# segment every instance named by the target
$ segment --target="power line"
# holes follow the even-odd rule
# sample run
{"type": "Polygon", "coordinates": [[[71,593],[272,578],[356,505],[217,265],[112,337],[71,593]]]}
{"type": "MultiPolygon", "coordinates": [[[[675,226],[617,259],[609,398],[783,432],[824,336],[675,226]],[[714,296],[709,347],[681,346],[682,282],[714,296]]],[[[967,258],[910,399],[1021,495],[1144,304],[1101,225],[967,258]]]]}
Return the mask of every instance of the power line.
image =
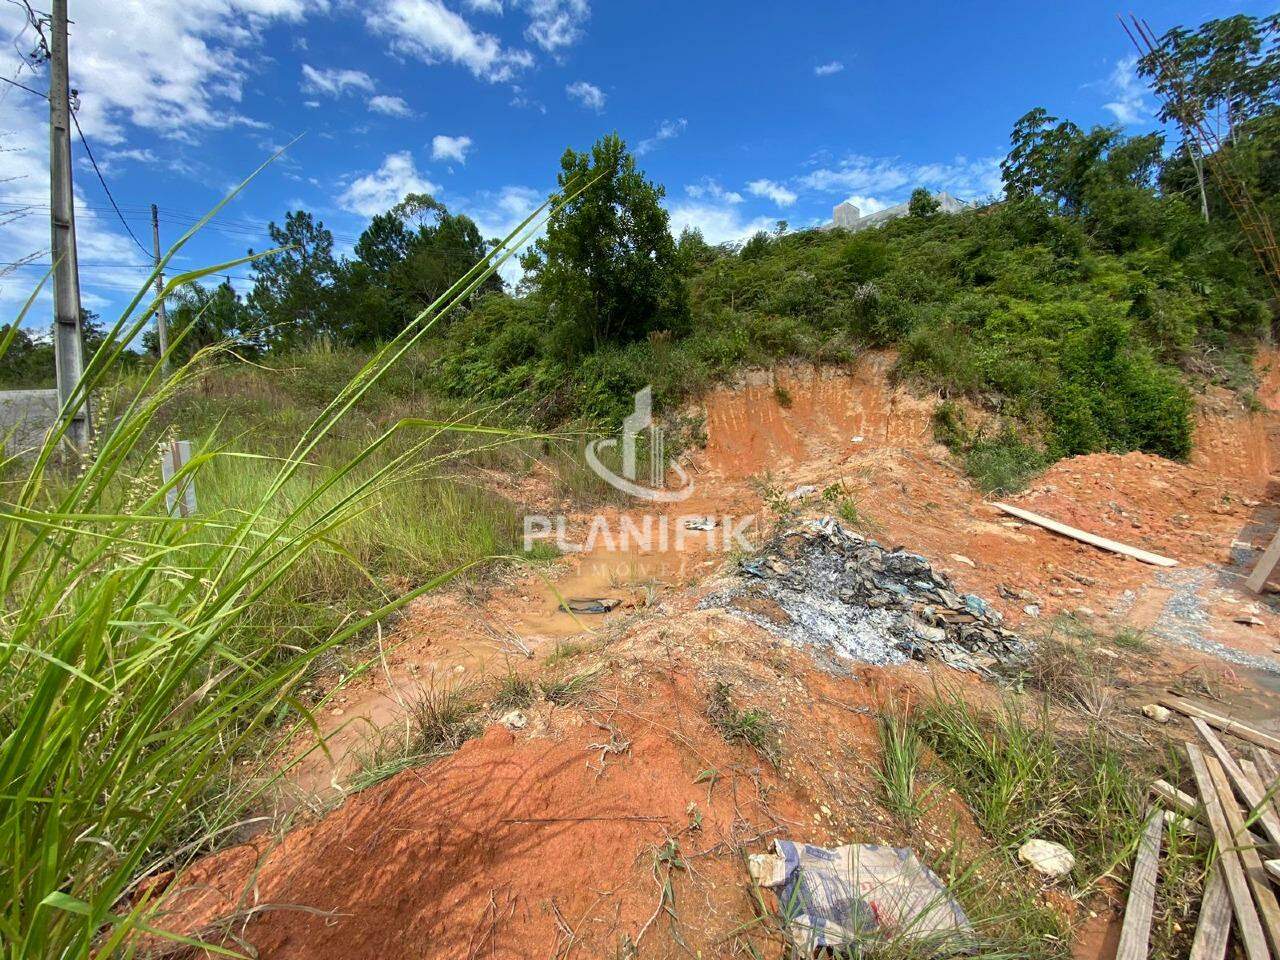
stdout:
{"type": "Polygon", "coordinates": [[[101,185],[117,216],[131,238],[139,248],[146,256],[150,257],[150,252],[142,244],[133,232],[120,210],[100,170],[79,124],[76,114],[72,112],[71,117],[82,144],[101,185]]]}
{"type": "Polygon", "coordinates": [[[0,75],[0,80],[13,86],[33,94],[47,101],[48,95],[25,85],[16,80],[0,75]]]}

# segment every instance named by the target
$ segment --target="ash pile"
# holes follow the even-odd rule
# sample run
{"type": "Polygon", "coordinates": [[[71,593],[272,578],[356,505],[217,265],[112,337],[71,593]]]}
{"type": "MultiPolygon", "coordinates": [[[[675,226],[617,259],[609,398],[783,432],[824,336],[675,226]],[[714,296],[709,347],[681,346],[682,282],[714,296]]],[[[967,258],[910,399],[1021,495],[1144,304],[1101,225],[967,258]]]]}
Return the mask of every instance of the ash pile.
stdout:
{"type": "Polygon", "coordinates": [[[847,672],[849,659],[877,664],[935,660],[952,667],[993,677],[1023,662],[1028,650],[1018,635],[1002,627],[1002,615],[974,594],[960,595],[946,576],[934,570],[925,558],[901,549],[888,549],[842,526],[832,517],[806,522],[773,538],[758,555],[742,562],[736,583],[703,599],[700,608],[720,607],[763,628],[792,646],[812,648],[825,666],[847,672]]]}

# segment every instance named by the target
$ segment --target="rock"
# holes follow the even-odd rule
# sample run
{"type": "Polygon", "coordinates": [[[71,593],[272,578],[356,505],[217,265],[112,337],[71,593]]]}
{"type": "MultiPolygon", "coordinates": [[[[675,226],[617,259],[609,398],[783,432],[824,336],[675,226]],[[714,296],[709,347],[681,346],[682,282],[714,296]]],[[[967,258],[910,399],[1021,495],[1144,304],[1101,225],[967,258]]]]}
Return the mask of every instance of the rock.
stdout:
{"type": "Polygon", "coordinates": [[[1041,609],[1039,605],[1035,604],[1028,604],[1023,607],[1024,613],[1034,618],[1040,617],[1041,613],[1041,609]]]}
{"type": "Polygon", "coordinates": [[[1263,626],[1265,622],[1255,616],[1246,614],[1244,615],[1237,615],[1232,618],[1234,622],[1248,626],[1263,626]]]}
{"type": "Polygon", "coordinates": [[[502,716],[499,721],[503,725],[512,730],[516,730],[524,728],[527,724],[527,718],[523,712],[513,709],[502,716]]]}
{"type": "Polygon", "coordinates": [[[1170,721],[1172,714],[1170,710],[1158,704],[1151,703],[1144,705],[1141,709],[1142,714],[1153,721],[1159,723],[1166,723],[1170,721]]]}
{"type": "Polygon", "coordinates": [[[339,717],[343,716],[345,711],[341,708],[335,708],[330,711],[330,715],[334,717],[339,717]]]}
{"type": "Polygon", "coordinates": [[[786,498],[793,500],[803,498],[813,494],[817,492],[817,487],[813,485],[800,485],[790,492],[786,498]]]}
{"type": "Polygon", "coordinates": [[[1050,878],[1057,878],[1067,875],[1075,868],[1075,858],[1068,849],[1060,844],[1042,839],[1032,839],[1023,844],[1018,851],[1019,860],[1029,865],[1038,872],[1050,878]]]}
{"type": "Polygon", "coordinates": [[[966,556],[959,554],[954,554],[954,553],[949,556],[953,561],[972,567],[976,566],[975,562],[966,556]]]}
{"type": "Polygon", "coordinates": [[[1093,618],[1095,615],[1095,611],[1091,608],[1087,606],[1080,606],[1075,609],[1074,612],[1076,616],[1084,619],[1093,618]]]}

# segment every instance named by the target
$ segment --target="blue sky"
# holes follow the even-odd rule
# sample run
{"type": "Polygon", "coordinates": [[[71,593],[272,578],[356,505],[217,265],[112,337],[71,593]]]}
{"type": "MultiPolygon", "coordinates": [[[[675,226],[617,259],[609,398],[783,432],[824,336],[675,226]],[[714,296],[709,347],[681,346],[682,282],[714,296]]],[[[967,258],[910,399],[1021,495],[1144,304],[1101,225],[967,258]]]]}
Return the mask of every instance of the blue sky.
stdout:
{"type": "MultiPolygon", "coordinates": [[[[1014,120],[1036,104],[1083,124],[1118,123],[1133,132],[1152,128],[1151,102],[1132,75],[1132,49],[1109,2],[779,3],[549,0],[72,0],[72,85],[80,90],[79,122],[133,233],[150,249],[149,203],[160,205],[162,236],[170,240],[278,147],[300,137],[181,257],[185,265],[219,262],[268,245],[264,224],[299,206],[315,212],[346,251],[372,215],[412,190],[427,190],[495,236],[507,230],[550,191],[564,147],[586,148],[600,134],[616,130],[632,145],[649,177],[665,186],[674,229],[695,224],[714,242],[737,239],[783,218],[796,228],[827,221],[833,204],[849,198],[866,212],[903,200],[917,184],[972,200],[999,189],[998,164],[1014,120]]],[[[48,260],[47,107],[39,98],[6,85],[0,92],[0,263],[48,260]]],[[[144,276],[142,252],[117,219],[79,143],[75,148],[84,304],[112,319],[144,276]]],[[[1156,31],[1237,12],[1266,13],[1261,3],[1161,2],[1145,12],[1156,31]]],[[[0,302],[10,317],[41,272],[34,264],[0,277],[0,302]]],[[[16,3],[0,6],[0,30],[24,49],[35,41],[16,3]]],[[[47,86],[41,70],[23,67],[8,43],[0,52],[0,72],[38,89],[47,86]]],[[[30,325],[47,325],[46,306],[30,325]]]]}

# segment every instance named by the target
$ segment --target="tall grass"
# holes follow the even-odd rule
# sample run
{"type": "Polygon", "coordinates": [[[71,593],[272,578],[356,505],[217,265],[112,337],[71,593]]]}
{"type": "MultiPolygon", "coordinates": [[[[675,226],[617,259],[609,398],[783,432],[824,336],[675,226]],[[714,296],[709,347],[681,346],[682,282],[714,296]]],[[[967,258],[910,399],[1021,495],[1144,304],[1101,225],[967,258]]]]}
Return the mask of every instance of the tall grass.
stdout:
{"type": "MultiPolygon", "coordinates": [[[[342,530],[380,504],[406,495],[403,471],[437,469],[457,453],[434,445],[451,433],[465,432],[483,447],[510,442],[510,430],[405,416],[325,469],[314,469],[315,452],[338,432],[353,410],[443,314],[468,298],[531,235],[542,206],[396,338],[373,353],[298,430],[285,455],[268,459],[209,442],[171,482],[221,492],[194,518],[169,517],[163,486],[145,479],[155,471],[153,439],[164,407],[206,366],[226,356],[226,345],[205,349],[164,375],[160,364],[138,379],[84,457],[68,454],[63,441],[75,413],[112,382],[124,349],[150,321],[149,278],[109,333],[109,345],[97,352],[47,440],[31,459],[0,458],[0,596],[0,937],[6,957],[113,956],[135,952],[152,907],[138,880],[183,862],[230,828],[268,781],[269,756],[256,776],[232,776],[233,759],[253,755],[268,728],[284,715],[309,716],[291,691],[319,653],[351,638],[449,577],[450,570],[335,626],[311,646],[282,646],[277,624],[262,612],[301,578],[325,575],[315,557],[342,551],[342,530]]],[[[224,272],[237,262],[175,275],[165,293],[210,273],[224,272]]],[[[161,271],[222,203],[176,244],[156,268],[161,271]]],[[[3,352],[34,301],[34,294],[0,344],[3,352]]],[[[406,510],[432,510],[430,493],[424,494],[406,510]]],[[[368,561],[368,553],[345,558],[355,566],[368,561]]]]}

